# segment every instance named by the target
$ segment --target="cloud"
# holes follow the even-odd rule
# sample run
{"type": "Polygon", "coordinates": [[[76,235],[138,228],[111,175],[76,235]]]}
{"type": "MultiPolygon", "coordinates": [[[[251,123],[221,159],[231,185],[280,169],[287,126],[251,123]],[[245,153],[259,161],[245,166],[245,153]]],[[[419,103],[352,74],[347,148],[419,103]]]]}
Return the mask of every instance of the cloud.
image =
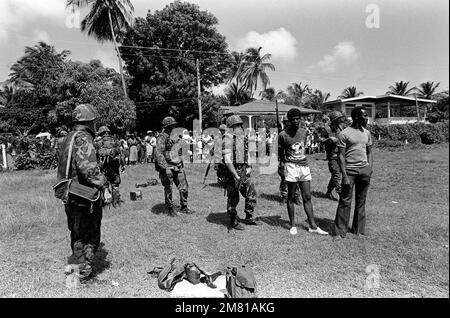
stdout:
{"type": "Polygon", "coordinates": [[[44,30],[36,30],[34,31],[33,32],[33,40],[34,42],[38,42],[42,41],[48,43],[50,42],[50,37],[48,33],[44,30]]]}
{"type": "Polygon", "coordinates": [[[111,48],[111,51],[99,50],[97,50],[92,59],[97,59],[101,61],[104,67],[108,68],[112,68],[116,70],[117,71],[119,71],[119,65],[117,57],[113,48],[111,48]]]}
{"type": "Polygon", "coordinates": [[[354,62],[358,60],[360,56],[358,51],[353,42],[344,41],[337,44],[334,48],[332,54],[324,56],[322,60],[318,62],[318,66],[322,69],[323,72],[333,72],[337,70],[341,65],[349,65],[354,62]]]}
{"type": "Polygon", "coordinates": [[[297,57],[297,49],[296,47],[297,41],[291,33],[282,27],[278,28],[280,29],[270,31],[266,33],[261,34],[255,31],[248,32],[245,37],[237,41],[236,50],[239,51],[243,51],[249,47],[262,47],[261,51],[263,54],[268,53],[272,54],[272,58],[277,59],[282,59],[287,61],[291,61],[297,57]]]}
{"type": "Polygon", "coordinates": [[[21,30],[26,23],[30,23],[39,18],[43,18],[64,21],[67,14],[64,0],[0,0],[0,40],[6,39],[12,31],[16,32],[21,30]]]}

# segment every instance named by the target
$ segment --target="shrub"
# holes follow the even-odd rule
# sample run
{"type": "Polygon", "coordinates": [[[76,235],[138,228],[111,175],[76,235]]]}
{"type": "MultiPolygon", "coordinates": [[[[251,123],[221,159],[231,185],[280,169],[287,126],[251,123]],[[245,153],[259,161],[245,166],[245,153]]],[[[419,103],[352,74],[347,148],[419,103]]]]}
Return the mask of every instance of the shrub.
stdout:
{"type": "Polygon", "coordinates": [[[29,155],[25,154],[20,154],[16,156],[15,157],[15,161],[14,161],[16,169],[19,170],[30,170],[35,168],[38,166],[37,161],[37,160],[30,157],[29,155]]]}
{"type": "Polygon", "coordinates": [[[440,143],[449,141],[449,124],[447,120],[446,122],[441,122],[434,124],[424,123],[402,124],[386,125],[372,124],[367,127],[371,132],[375,140],[378,140],[377,144],[381,146],[391,147],[397,143],[394,142],[400,142],[403,144],[406,140],[410,143],[422,143],[429,144],[440,143]],[[385,141],[384,143],[379,141],[385,141]],[[391,141],[393,142],[386,142],[391,141]]]}

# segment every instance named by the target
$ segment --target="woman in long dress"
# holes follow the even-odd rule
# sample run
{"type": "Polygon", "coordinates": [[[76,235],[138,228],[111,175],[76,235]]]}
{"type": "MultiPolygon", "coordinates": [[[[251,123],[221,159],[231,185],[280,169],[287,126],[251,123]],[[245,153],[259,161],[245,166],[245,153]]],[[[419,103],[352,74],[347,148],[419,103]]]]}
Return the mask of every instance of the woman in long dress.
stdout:
{"type": "Polygon", "coordinates": [[[133,136],[129,139],[130,151],[129,160],[131,165],[135,165],[138,159],[137,141],[133,134],[133,136]]]}

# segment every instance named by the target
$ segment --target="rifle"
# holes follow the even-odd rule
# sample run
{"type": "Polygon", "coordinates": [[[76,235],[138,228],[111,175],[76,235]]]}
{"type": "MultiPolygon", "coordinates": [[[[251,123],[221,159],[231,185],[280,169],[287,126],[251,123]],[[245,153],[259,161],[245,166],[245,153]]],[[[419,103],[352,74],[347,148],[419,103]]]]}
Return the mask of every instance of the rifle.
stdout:
{"type": "Polygon", "coordinates": [[[278,100],[276,100],[276,115],[277,125],[278,135],[280,134],[281,130],[281,125],[279,121],[279,115],[278,104],[278,100]]]}
{"type": "MultiPolygon", "coordinates": [[[[208,176],[209,170],[210,172],[211,164],[213,163],[214,159],[214,157],[211,157],[211,158],[206,169],[205,176],[204,174],[203,184],[205,184],[207,176],[208,176]]],[[[207,186],[205,185],[205,186],[203,188],[207,186]]]]}

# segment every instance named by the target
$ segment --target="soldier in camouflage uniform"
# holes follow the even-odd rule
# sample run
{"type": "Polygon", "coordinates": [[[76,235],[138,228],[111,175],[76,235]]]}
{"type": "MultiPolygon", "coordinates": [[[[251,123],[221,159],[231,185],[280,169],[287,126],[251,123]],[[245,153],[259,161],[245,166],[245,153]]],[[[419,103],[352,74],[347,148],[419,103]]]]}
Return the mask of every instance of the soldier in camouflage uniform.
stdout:
{"type": "Polygon", "coordinates": [[[103,126],[98,129],[98,138],[95,144],[98,155],[98,159],[99,165],[107,180],[111,186],[112,198],[112,205],[115,207],[123,202],[120,198],[119,186],[121,182],[120,173],[120,168],[124,169],[124,162],[120,147],[119,141],[117,139],[110,135],[109,127],[103,126]]]}
{"type": "Polygon", "coordinates": [[[329,170],[331,175],[331,177],[327,187],[326,197],[331,200],[337,201],[332,192],[335,188],[336,193],[340,195],[341,185],[341,174],[340,167],[338,161],[338,154],[339,152],[337,144],[338,140],[337,138],[339,134],[345,127],[345,116],[341,112],[337,111],[332,111],[329,115],[330,120],[330,124],[326,126],[322,133],[322,138],[325,139],[324,143],[327,156],[329,170]]]}
{"type": "MultiPolygon", "coordinates": [[[[58,180],[64,179],[72,136],[76,134],[73,145],[69,178],[83,185],[99,189],[102,192],[107,185],[105,176],[103,175],[97,162],[97,154],[94,146],[95,126],[95,122],[97,114],[94,108],[88,104],[81,104],[76,107],[73,113],[74,129],[66,136],[61,145],[60,154],[58,162],[57,175],[58,180]]],[[[100,241],[102,213],[102,199],[92,202],[75,196],[69,195],[67,203],[65,203],[65,211],[67,216],[68,226],[71,233],[71,244],[72,254],[68,261],[71,265],[66,268],[66,274],[70,274],[75,271],[80,273],[80,278],[85,279],[89,278],[92,273],[91,263],[98,248],[100,241]]]]}
{"type": "MultiPolygon", "coordinates": [[[[224,178],[224,183],[227,193],[227,212],[230,217],[230,228],[237,230],[245,230],[238,220],[236,208],[239,202],[239,192],[245,199],[245,211],[246,217],[243,223],[250,225],[259,225],[254,218],[254,210],[256,206],[256,201],[257,195],[255,187],[251,177],[251,171],[252,167],[248,163],[248,138],[244,136],[243,146],[243,162],[239,162],[238,152],[242,150],[238,146],[237,138],[232,132],[227,132],[224,138],[223,149],[223,163],[227,169],[224,178]]],[[[239,115],[231,115],[227,120],[227,127],[231,129],[241,130],[243,135],[243,122],[239,115]]]]}
{"type": "Polygon", "coordinates": [[[178,140],[171,139],[171,134],[172,130],[177,124],[174,118],[170,117],[164,118],[162,123],[163,129],[162,133],[158,136],[155,151],[155,165],[156,169],[159,173],[160,180],[164,188],[165,202],[168,212],[170,216],[176,216],[177,214],[174,210],[172,195],[172,185],[174,182],[179,191],[180,198],[181,212],[187,214],[191,214],[194,212],[188,208],[188,184],[186,178],[182,156],[178,155],[172,156],[170,152],[178,140]]]}

